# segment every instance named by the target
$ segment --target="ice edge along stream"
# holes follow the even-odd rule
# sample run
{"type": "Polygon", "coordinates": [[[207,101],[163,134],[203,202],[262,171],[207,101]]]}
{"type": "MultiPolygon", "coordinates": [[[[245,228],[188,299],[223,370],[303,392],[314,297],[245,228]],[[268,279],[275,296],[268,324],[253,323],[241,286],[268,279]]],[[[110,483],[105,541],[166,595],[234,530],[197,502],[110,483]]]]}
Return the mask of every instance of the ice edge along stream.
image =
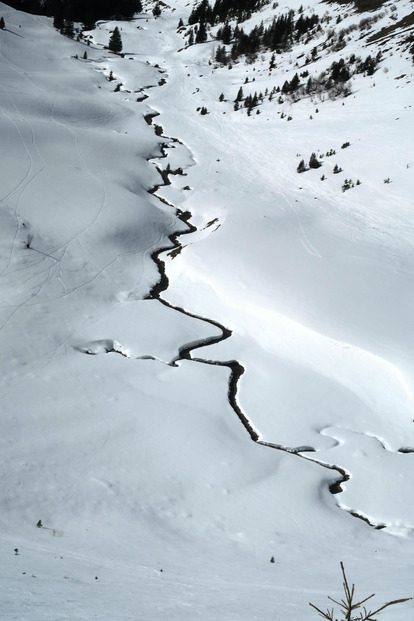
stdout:
{"type": "MultiPolygon", "coordinates": [[[[237,400],[238,383],[245,370],[242,364],[238,360],[220,361],[192,357],[192,352],[202,347],[216,344],[231,337],[232,331],[214,320],[193,313],[179,306],[173,305],[160,295],[168,289],[169,281],[166,271],[165,261],[160,256],[166,252],[174,258],[184,248],[180,241],[180,237],[197,231],[196,227],[191,223],[192,214],[188,211],[183,211],[156,194],[159,188],[170,184],[169,174],[184,174],[181,168],[175,170],[163,169],[157,166],[157,170],[162,179],[162,183],[153,186],[148,192],[164,203],[175,209],[177,217],[187,226],[187,230],[172,233],[168,237],[172,245],[161,247],[152,253],[151,257],[157,266],[160,278],[144,299],[156,299],[165,306],[184,315],[207,323],[221,330],[221,335],[195,341],[180,348],[178,354],[169,364],[176,367],[179,360],[190,360],[198,363],[219,366],[228,368],[230,372],[228,387],[228,402],[252,440],[257,444],[295,455],[300,458],[313,462],[324,468],[338,472],[340,478],[329,485],[329,491],[333,496],[343,491],[341,485],[350,479],[351,475],[342,467],[325,463],[304,453],[316,452],[314,448],[306,446],[290,447],[264,441],[248,417],[242,410],[237,400]]],[[[160,115],[156,111],[143,116],[148,125],[153,125],[156,135],[172,142],[181,143],[179,139],[170,137],[164,135],[162,126],[153,124],[153,119],[160,115]]],[[[362,520],[375,529],[379,530],[384,528],[388,525],[382,523],[376,524],[369,520],[366,516],[354,509],[349,509],[337,503],[338,508],[346,511],[351,515],[362,520]]],[[[162,159],[166,157],[166,144],[161,144],[161,156],[148,158],[152,159],[162,159]]],[[[166,80],[162,80],[157,86],[162,86],[166,80]]],[[[212,220],[207,226],[211,226],[216,221],[212,220]]]]}

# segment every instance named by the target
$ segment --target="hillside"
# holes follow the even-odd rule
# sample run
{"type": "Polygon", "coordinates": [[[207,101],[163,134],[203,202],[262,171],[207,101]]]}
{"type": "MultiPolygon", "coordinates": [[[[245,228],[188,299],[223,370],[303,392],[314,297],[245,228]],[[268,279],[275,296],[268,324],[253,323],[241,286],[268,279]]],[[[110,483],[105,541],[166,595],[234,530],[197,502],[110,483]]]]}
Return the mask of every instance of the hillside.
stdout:
{"type": "MultiPolygon", "coordinates": [[[[100,21],[77,40],[59,34],[49,17],[25,14],[0,3],[5,29],[0,31],[2,164],[1,168],[1,432],[0,436],[2,617],[8,620],[93,619],[311,620],[317,617],[308,602],[325,607],[327,594],[340,597],[340,560],[362,595],[377,592],[379,602],[412,595],[414,537],[413,472],[413,272],[413,4],[409,1],[348,4],[318,2],[255,3],[255,11],[236,15],[227,7],[228,20],[198,13],[186,0],[147,3],[132,21],[100,21]],[[122,54],[110,53],[107,45],[117,25],[122,39],[122,54]]],[[[384,611],[384,619],[410,618],[411,602],[384,611]]]]}

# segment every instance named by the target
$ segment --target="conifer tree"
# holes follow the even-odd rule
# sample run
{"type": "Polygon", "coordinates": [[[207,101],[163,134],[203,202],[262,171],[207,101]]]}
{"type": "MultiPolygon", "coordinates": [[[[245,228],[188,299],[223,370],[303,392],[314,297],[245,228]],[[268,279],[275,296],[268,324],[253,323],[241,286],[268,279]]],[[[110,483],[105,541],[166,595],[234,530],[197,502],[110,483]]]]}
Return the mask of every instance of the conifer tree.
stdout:
{"type": "Polygon", "coordinates": [[[73,38],[75,33],[74,28],[74,24],[72,20],[66,20],[66,19],[63,21],[63,25],[61,29],[61,33],[66,36],[70,38],[73,38]]]}
{"type": "Polygon", "coordinates": [[[309,163],[309,167],[312,168],[318,168],[322,165],[320,161],[318,159],[315,153],[312,153],[310,157],[309,163]]]}
{"type": "Polygon", "coordinates": [[[117,26],[115,28],[110,39],[108,44],[109,50],[115,53],[120,53],[122,50],[122,41],[120,33],[120,32],[117,26]]]}
{"type": "Polygon", "coordinates": [[[5,21],[2,15],[0,18],[0,29],[3,30],[5,29],[5,21]]]}
{"type": "Polygon", "coordinates": [[[200,22],[198,30],[196,35],[195,42],[198,43],[203,43],[207,41],[207,34],[206,27],[204,22],[200,22]]]}
{"type": "Polygon", "coordinates": [[[241,88],[240,86],[235,102],[236,101],[238,102],[242,100],[244,95],[242,86],[241,88]]]}

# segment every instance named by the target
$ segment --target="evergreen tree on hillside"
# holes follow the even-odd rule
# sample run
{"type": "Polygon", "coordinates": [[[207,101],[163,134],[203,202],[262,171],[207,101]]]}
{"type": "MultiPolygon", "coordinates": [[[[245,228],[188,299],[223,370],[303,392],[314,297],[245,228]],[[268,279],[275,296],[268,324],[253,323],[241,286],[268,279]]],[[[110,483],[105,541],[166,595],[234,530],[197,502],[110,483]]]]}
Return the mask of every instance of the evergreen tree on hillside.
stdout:
{"type": "Polygon", "coordinates": [[[203,43],[207,41],[207,34],[206,27],[204,22],[200,22],[198,30],[196,35],[195,42],[198,43],[203,43]]]}
{"type": "Polygon", "coordinates": [[[5,29],[5,21],[2,15],[0,18],[0,29],[3,30],[5,29]]]}
{"type": "Polygon", "coordinates": [[[73,21],[64,19],[62,27],[60,31],[63,35],[69,37],[69,38],[73,38],[75,33],[74,29],[74,25],[73,21]]]}
{"type": "Polygon", "coordinates": [[[117,26],[115,28],[110,39],[108,44],[109,50],[115,53],[120,53],[122,50],[122,41],[120,33],[120,32],[117,26]]]}

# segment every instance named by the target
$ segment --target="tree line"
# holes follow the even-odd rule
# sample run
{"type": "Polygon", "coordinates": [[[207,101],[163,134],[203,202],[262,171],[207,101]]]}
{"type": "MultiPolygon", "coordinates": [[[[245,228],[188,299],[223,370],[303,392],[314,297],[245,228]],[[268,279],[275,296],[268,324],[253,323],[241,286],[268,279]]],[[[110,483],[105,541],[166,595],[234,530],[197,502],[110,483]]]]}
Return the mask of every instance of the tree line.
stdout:
{"type": "Polygon", "coordinates": [[[133,15],[142,11],[142,7],[141,0],[8,0],[8,4],[12,7],[16,9],[35,14],[44,15],[57,18],[59,20],[79,22],[84,24],[85,29],[92,29],[97,21],[103,19],[132,19],[133,15]]]}
{"type": "Polygon", "coordinates": [[[223,22],[228,19],[236,19],[239,21],[244,21],[250,17],[253,13],[269,2],[269,0],[215,0],[215,4],[211,5],[208,0],[201,0],[201,2],[195,6],[188,19],[188,25],[199,23],[214,25],[223,22]]]}
{"type": "Polygon", "coordinates": [[[216,38],[224,43],[223,47],[217,46],[216,61],[225,64],[231,61],[235,61],[240,55],[253,56],[260,50],[267,50],[279,52],[305,37],[309,39],[314,35],[318,28],[320,19],[316,13],[305,17],[302,13],[296,20],[294,10],[280,15],[265,29],[263,22],[247,33],[237,24],[234,28],[226,21],[222,27],[217,31],[216,38]],[[228,55],[224,45],[232,44],[230,55],[228,55]]]}

